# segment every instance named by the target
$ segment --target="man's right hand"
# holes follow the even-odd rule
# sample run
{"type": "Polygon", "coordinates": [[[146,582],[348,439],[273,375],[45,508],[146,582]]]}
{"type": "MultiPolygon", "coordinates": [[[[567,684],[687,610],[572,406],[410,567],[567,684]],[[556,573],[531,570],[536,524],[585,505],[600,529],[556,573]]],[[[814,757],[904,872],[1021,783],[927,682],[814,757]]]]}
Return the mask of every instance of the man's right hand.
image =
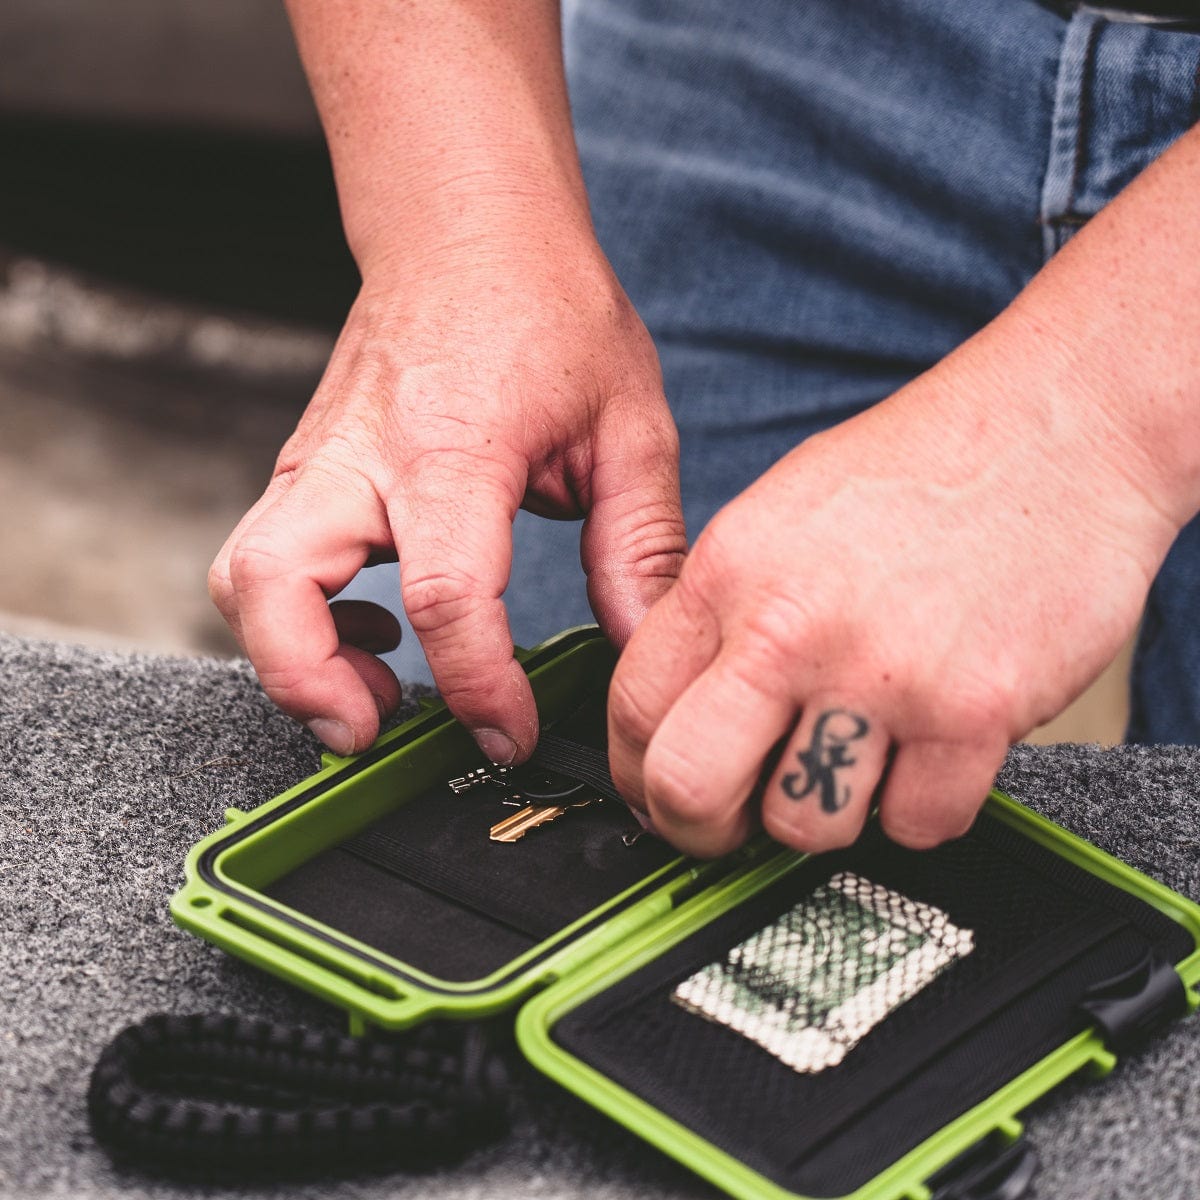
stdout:
{"type": "Polygon", "coordinates": [[[594,242],[506,224],[496,207],[480,201],[478,237],[459,224],[459,243],[431,251],[420,274],[368,276],[314,398],[280,456],[268,489],[234,531],[213,565],[209,588],[272,699],[340,754],[361,751],[376,737],[381,718],[399,704],[399,685],[373,652],[395,645],[399,629],[389,613],[367,604],[327,604],[365,563],[399,557],[404,605],[447,704],[495,762],[522,761],[537,742],[537,716],[527,679],[516,660],[501,595],[509,579],[512,522],[519,506],[553,518],[584,518],[581,549],[592,607],[607,635],[620,646],[677,573],[686,547],[677,478],[678,447],[651,341],[594,242]]]}

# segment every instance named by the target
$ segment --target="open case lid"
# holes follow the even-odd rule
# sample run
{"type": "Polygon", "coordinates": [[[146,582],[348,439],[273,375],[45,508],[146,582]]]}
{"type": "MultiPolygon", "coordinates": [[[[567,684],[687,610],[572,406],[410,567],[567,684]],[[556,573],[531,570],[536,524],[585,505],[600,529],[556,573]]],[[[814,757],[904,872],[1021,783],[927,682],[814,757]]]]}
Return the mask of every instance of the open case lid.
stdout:
{"type": "MultiPolygon", "coordinates": [[[[483,794],[455,796],[446,781],[486,763],[470,737],[441,703],[430,702],[418,716],[384,735],[370,750],[352,760],[326,755],[324,769],[249,813],[227,810],[227,826],[197,844],[186,859],[186,883],[170,902],[175,922],[228,951],[348,1010],[355,1031],[368,1024],[395,1029],[436,1014],[471,1017],[498,1011],[667,911],[713,867],[688,861],[651,837],[623,846],[621,828],[638,829],[622,806],[609,802],[592,813],[564,815],[561,829],[539,830],[517,845],[497,846],[487,841],[488,821],[512,812],[483,794]],[[409,824],[398,832],[388,826],[399,819],[409,824]],[[412,852],[425,839],[429,853],[412,852]]],[[[546,727],[590,695],[602,698],[615,660],[612,649],[594,626],[567,631],[521,656],[546,727]]]]}
{"type": "MultiPolygon", "coordinates": [[[[817,858],[782,853],[707,888],[666,917],[530,1000],[518,1015],[518,1038],[524,1055],[544,1073],[735,1196],[923,1200],[1006,1200],[1024,1195],[1037,1161],[1021,1140],[1020,1111],[1078,1070],[1104,1074],[1143,1035],[1196,1007],[1191,987],[1200,977],[1200,908],[995,791],[969,835],[932,851],[912,852],[888,842],[874,821],[854,847],[817,858]],[[869,1021],[834,1014],[827,993],[845,975],[837,958],[846,943],[829,931],[853,911],[859,932],[878,941],[880,918],[892,917],[912,946],[926,936],[955,949],[912,987],[903,984],[869,1021]],[[759,1014],[771,937],[783,929],[809,946],[824,943],[825,954],[792,959],[792,990],[765,1023],[759,1014]],[[829,1043],[780,1036],[779,1028],[806,1022],[849,1037],[829,1055],[829,1043]]],[[[879,993],[878,977],[857,994],[879,993]]]]}

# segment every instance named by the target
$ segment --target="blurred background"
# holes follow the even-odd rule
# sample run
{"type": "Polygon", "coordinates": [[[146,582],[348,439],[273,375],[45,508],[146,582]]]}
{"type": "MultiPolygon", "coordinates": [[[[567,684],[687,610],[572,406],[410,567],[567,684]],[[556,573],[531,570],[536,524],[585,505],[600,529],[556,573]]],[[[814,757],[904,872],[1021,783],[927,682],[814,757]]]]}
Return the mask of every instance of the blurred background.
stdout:
{"type": "MultiPolygon", "coordinates": [[[[0,17],[0,630],[73,641],[185,654],[232,655],[237,650],[205,593],[205,574],[215,552],[267,482],[274,459],[314,388],[358,284],[339,228],[336,199],[321,135],[279,0],[3,0],[0,17]]],[[[1091,691],[1035,739],[1117,742],[1124,718],[1128,651],[1091,691]]],[[[355,593],[395,595],[394,569],[380,566],[355,593]]],[[[409,679],[425,674],[414,645],[395,665],[409,679]]]]}

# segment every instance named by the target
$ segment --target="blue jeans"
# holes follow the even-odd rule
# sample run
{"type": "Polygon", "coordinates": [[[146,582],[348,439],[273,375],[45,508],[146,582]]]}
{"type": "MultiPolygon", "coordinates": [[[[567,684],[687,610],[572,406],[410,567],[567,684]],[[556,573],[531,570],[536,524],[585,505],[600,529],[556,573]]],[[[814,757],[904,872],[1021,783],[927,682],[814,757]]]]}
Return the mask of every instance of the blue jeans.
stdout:
{"type": "MultiPolygon", "coordinates": [[[[800,440],[881,400],[937,361],[997,314],[1068,237],[1197,119],[1200,36],[1105,22],[1083,13],[1067,20],[1028,0],[579,0],[568,0],[565,43],[577,134],[599,239],[656,342],[681,439],[684,510],[693,536],[727,502],[800,440]]],[[[1195,575],[1200,575],[1200,527],[1187,528],[1157,582],[1136,669],[1134,728],[1145,739],[1200,741],[1200,626],[1186,618],[1195,575]]],[[[509,604],[515,636],[525,644],[589,617],[578,560],[578,528],[520,515],[509,604]]]]}

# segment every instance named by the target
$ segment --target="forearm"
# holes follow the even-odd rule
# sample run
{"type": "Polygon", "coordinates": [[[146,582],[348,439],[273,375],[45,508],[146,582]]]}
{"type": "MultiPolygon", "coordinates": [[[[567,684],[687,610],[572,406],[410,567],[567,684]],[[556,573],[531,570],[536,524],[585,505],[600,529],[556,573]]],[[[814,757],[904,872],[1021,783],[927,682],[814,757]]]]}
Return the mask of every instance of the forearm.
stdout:
{"type": "Polygon", "coordinates": [[[460,243],[469,232],[523,213],[583,232],[591,229],[572,131],[562,62],[558,0],[440,0],[434,5],[390,0],[287,0],[292,23],[329,143],[348,241],[363,271],[381,260],[407,261],[460,243]]]}
{"type": "MultiPolygon", "coordinates": [[[[1187,134],[1072,239],[1001,316],[944,365],[961,365],[963,378],[982,378],[984,396],[1004,395],[1007,412],[992,412],[993,421],[1010,422],[1073,456],[1083,468],[1093,460],[1140,491],[1178,528],[1200,508],[1200,200],[1200,131],[1187,134]]],[[[941,372],[952,390],[956,373],[941,372]]]]}

